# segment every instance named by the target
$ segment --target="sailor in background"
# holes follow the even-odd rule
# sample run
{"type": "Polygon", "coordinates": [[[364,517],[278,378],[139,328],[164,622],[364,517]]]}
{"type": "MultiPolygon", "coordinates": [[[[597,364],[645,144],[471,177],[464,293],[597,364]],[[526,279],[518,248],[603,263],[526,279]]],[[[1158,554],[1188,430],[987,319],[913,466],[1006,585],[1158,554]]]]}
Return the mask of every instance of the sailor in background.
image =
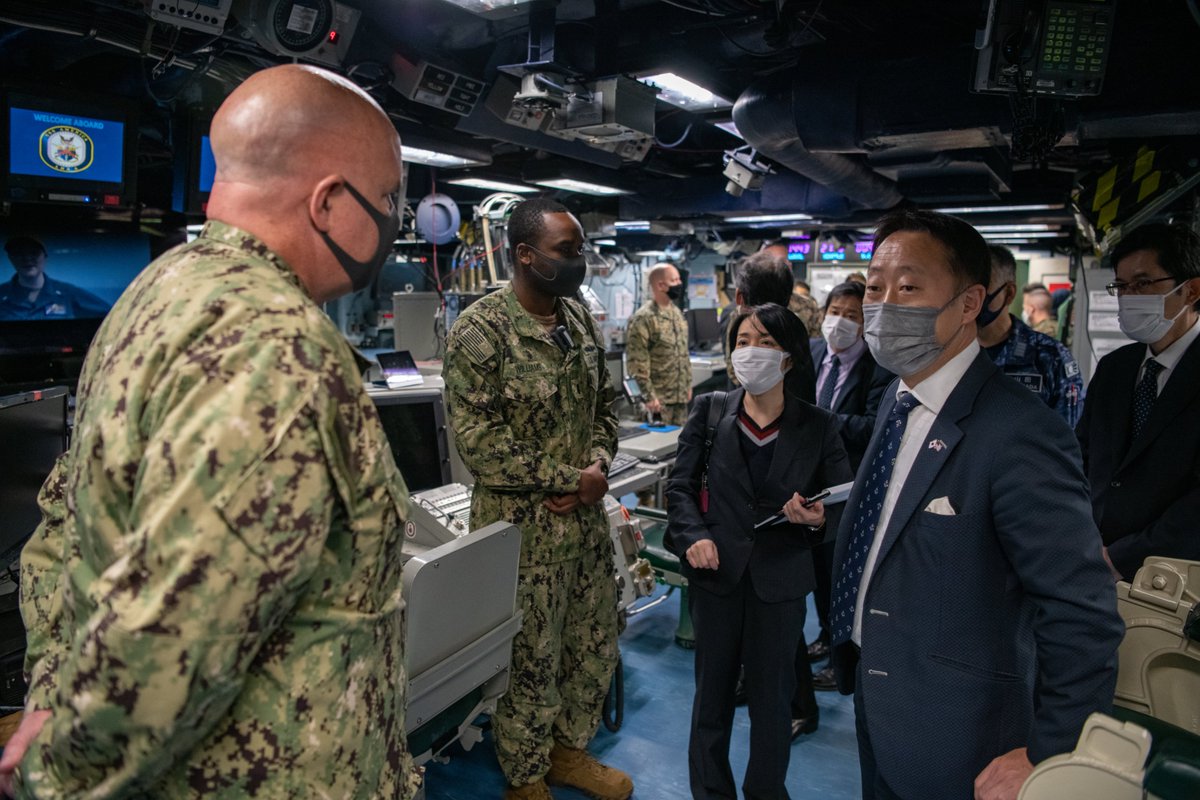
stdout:
{"type": "Polygon", "coordinates": [[[652,297],[629,318],[626,336],[626,372],[636,379],[646,402],[646,409],[660,416],[662,423],[681,426],[686,420],[688,403],[692,397],[691,370],[688,348],[688,334],[686,322],[676,303],[682,298],[683,286],[678,270],[671,263],[660,263],[649,271],[647,281],[652,297]]]}

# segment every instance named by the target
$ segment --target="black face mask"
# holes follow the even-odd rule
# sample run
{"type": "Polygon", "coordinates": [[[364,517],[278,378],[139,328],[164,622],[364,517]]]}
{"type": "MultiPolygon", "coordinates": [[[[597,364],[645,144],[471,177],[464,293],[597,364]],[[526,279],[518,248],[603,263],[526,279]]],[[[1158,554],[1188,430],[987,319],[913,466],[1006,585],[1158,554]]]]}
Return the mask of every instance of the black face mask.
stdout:
{"type": "Polygon", "coordinates": [[[350,279],[354,292],[370,286],[390,254],[401,224],[398,214],[387,214],[380,212],[359,192],[347,181],[345,185],[348,191],[375,223],[378,234],[378,240],[375,252],[368,261],[358,261],[336,244],[326,232],[318,231],[321,237],[350,279]]]}
{"type": "Polygon", "coordinates": [[[981,329],[985,328],[998,318],[1000,315],[1006,311],[1005,306],[998,310],[992,310],[989,308],[994,299],[1003,293],[1004,289],[1007,284],[1003,284],[994,292],[985,296],[981,309],[976,320],[977,327],[981,329]]]}
{"type": "Polygon", "coordinates": [[[586,275],[586,259],[582,254],[569,258],[552,258],[531,245],[527,245],[539,258],[529,265],[530,279],[538,289],[546,294],[557,297],[571,297],[577,293],[586,275]],[[536,261],[540,261],[555,271],[549,277],[536,267],[536,261]]]}
{"type": "Polygon", "coordinates": [[[674,302],[678,302],[683,296],[683,284],[677,284],[668,287],[666,291],[668,299],[674,302]]]}

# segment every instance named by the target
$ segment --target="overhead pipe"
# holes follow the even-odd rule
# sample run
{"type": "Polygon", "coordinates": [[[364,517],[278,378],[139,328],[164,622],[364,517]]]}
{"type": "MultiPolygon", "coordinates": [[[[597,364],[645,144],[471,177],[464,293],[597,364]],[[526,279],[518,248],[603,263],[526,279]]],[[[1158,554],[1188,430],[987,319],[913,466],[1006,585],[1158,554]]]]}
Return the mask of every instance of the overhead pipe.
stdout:
{"type": "Polygon", "coordinates": [[[733,118],[738,130],[745,140],[761,154],[869,209],[889,209],[905,200],[895,182],[877,173],[865,164],[842,154],[813,152],[806,147],[798,127],[802,106],[798,101],[799,83],[791,80],[783,81],[773,80],[753,84],[744,91],[734,105],[733,118]]]}

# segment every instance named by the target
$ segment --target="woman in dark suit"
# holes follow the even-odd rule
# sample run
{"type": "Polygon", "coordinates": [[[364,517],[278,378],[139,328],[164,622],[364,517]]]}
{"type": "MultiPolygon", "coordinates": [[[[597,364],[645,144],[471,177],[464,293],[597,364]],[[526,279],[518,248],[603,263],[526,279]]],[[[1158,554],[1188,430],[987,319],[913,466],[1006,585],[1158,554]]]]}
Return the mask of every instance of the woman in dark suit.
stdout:
{"type": "Polygon", "coordinates": [[[795,683],[794,658],[802,636],[804,599],[814,582],[810,547],[824,538],[825,510],[820,502],[804,508],[805,496],[853,479],[834,416],[798,398],[790,368],[808,348],[807,331],[787,309],[771,304],[745,310],[731,322],[732,366],[742,387],[721,397],[700,396],[681,435],[675,465],[667,486],[669,518],[666,546],[679,556],[686,577],[696,638],[696,688],[689,748],[689,774],[694,799],[736,798],[737,794],[728,756],[734,709],[734,692],[740,663],[745,665],[745,683],[751,720],[750,759],[742,787],[747,800],[787,800],[785,784],[791,736],[789,703],[795,683]],[[709,410],[714,402],[722,403],[709,436],[709,410]],[[780,522],[755,529],[756,525],[782,512],[780,522]]]}

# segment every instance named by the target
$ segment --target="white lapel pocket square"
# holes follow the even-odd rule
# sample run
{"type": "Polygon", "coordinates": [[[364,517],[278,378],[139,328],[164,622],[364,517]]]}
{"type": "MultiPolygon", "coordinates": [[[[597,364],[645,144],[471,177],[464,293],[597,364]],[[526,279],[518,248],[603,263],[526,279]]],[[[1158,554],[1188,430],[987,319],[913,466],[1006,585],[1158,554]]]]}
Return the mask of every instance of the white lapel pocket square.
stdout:
{"type": "Polygon", "coordinates": [[[940,497],[931,501],[924,510],[927,512],[940,515],[952,516],[957,514],[955,510],[949,501],[948,497],[940,497]]]}

